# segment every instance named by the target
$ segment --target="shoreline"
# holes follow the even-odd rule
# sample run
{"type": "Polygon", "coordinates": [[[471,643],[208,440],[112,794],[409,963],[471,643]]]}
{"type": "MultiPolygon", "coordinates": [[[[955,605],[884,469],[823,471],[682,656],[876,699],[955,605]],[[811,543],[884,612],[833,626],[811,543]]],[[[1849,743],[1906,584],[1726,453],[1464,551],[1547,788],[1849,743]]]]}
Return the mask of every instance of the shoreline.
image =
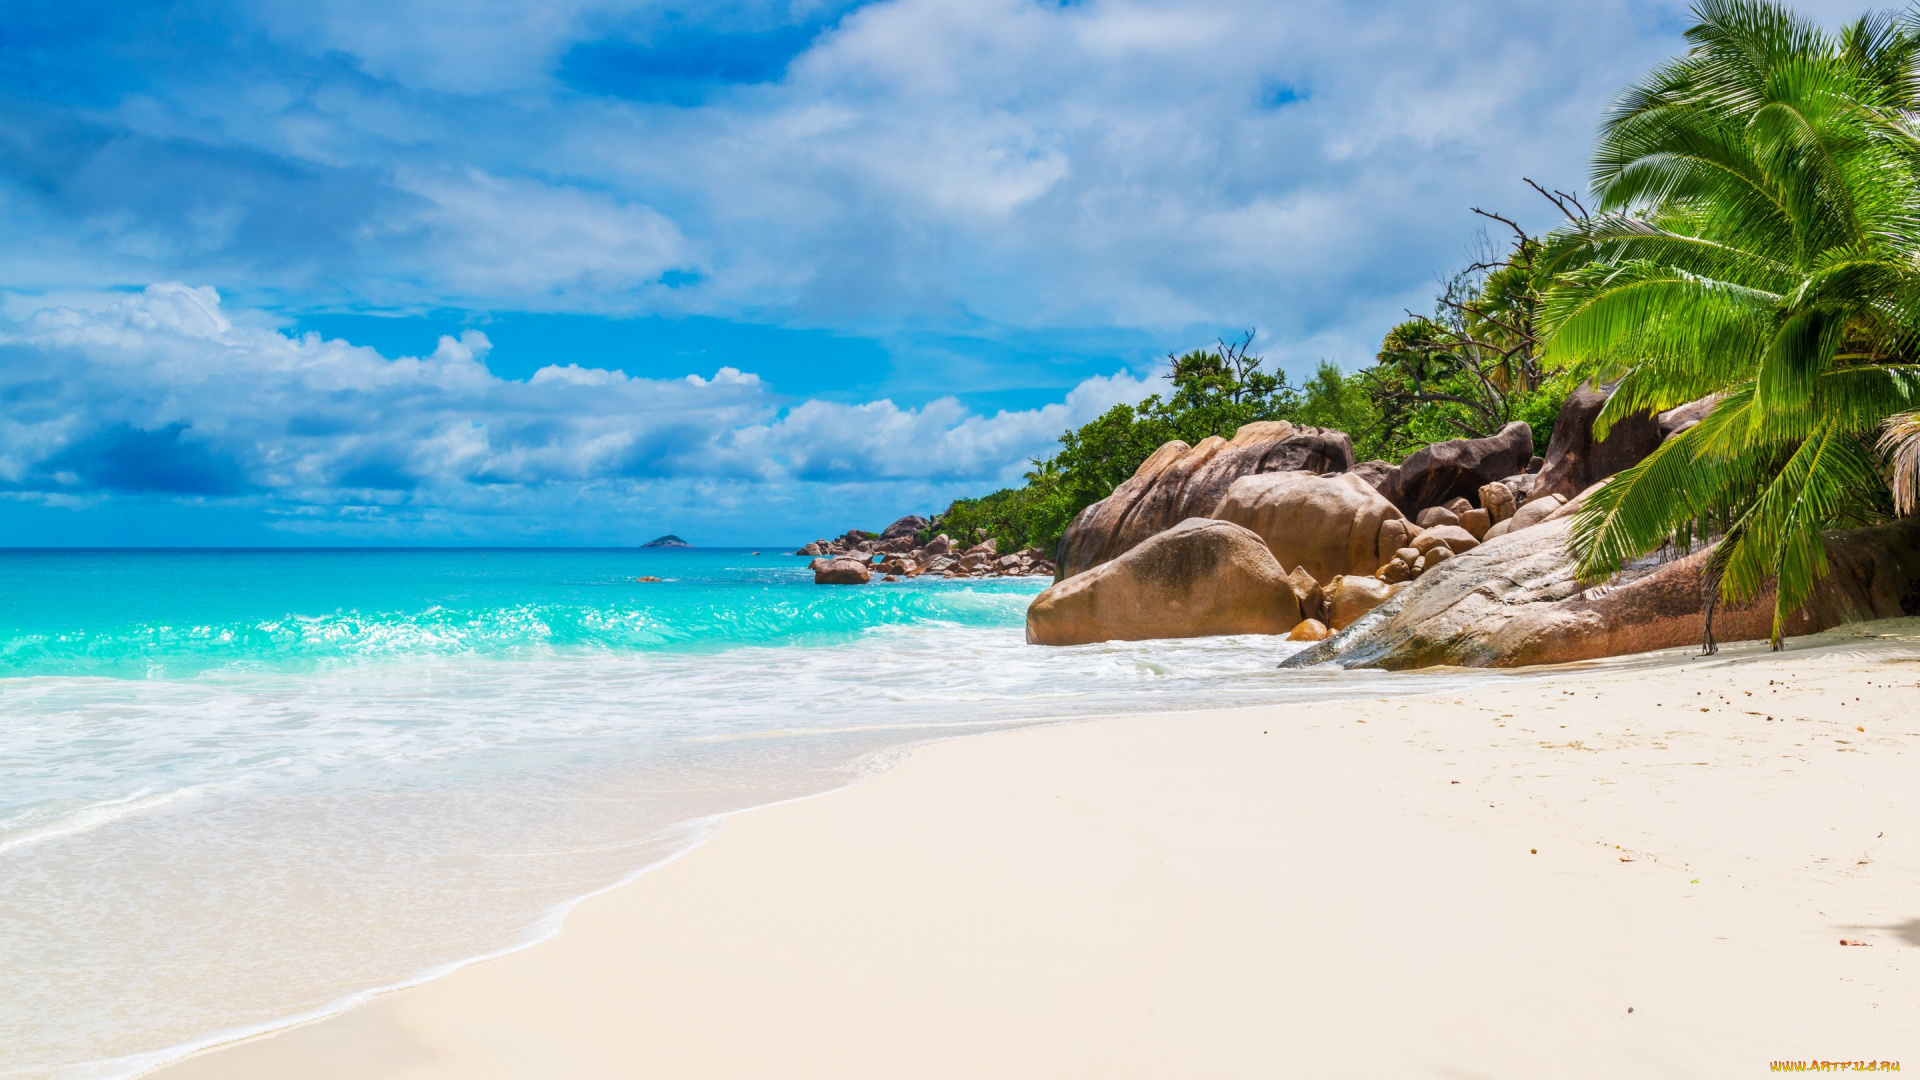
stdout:
{"type": "MultiPolygon", "coordinates": [[[[1350,785],[1380,782],[1380,774],[1424,769],[1424,753],[1409,758],[1407,747],[1379,745],[1405,726],[1380,722],[1413,708],[1457,718],[1485,736],[1526,721],[1518,707],[1555,711],[1604,739],[1609,722],[1633,726],[1672,719],[1641,707],[1631,721],[1618,721],[1576,701],[1589,684],[1605,697],[1680,694],[1700,684],[1700,668],[1733,679],[1740,693],[1749,679],[1831,677],[1835,670],[1855,671],[1855,682],[1900,670],[1895,654],[1920,657],[1920,625],[1907,620],[1899,638],[1872,638],[1874,623],[1807,640],[1783,654],[1728,649],[1716,657],[1676,656],[1581,664],[1427,694],[1315,704],[1108,717],[989,732],[990,738],[948,738],[920,744],[906,761],[872,778],[828,792],[729,815],[717,836],[576,904],[555,936],[501,958],[467,965],[439,979],[373,997],[328,1019],[208,1050],[145,1074],[187,1080],[211,1080],[231,1076],[487,1076],[558,1075],[511,1064],[524,1055],[499,1044],[544,1045],[570,1063],[564,1075],[632,1075],[635,1061],[646,1060],[668,1075],[973,1075],[1010,1066],[984,1060],[972,1045],[1011,1024],[1025,1031],[1026,1049],[1062,1076],[1091,1067],[1086,1038],[1097,1033],[1143,1053],[1179,1045],[1198,1053],[1193,1027],[1148,1020],[1163,1011],[1129,1009],[1158,988],[1164,1007],[1243,1014],[1250,1004],[1285,1007],[1273,1015],[1322,1013],[1313,1031],[1352,1031],[1352,1017],[1240,971],[1228,955],[1183,956],[1187,966],[1210,977],[1186,981],[1173,993],[1160,978],[1120,965],[1141,958],[1128,945],[1166,939],[1168,927],[1184,922],[1171,908],[1143,914],[1108,943],[1119,947],[1061,955],[1055,944],[1084,937],[1074,923],[1106,918],[1140,898],[1186,894],[1185,904],[1236,909],[1255,950],[1280,948],[1296,962],[1274,967],[1339,983],[1351,965],[1371,970],[1387,985],[1405,986],[1433,980],[1432,966],[1385,954],[1363,934],[1332,952],[1246,917],[1245,901],[1274,887],[1272,879],[1240,880],[1231,865],[1246,859],[1234,846],[1307,844],[1317,861],[1347,858],[1304,838],[1265,834],[1260,824],[1274,815],[1319,818],[1351,798],[1335,786],[1314,797],[1263,791],[1232,758],[1241,751],[1266,752],[1285,741],[1297,763],[1267,762],[1282,771],[1318,762],[1306,778],[1319,785],[1330,775],[1350,785]],[[1185,838],[1194,851],[1161,851],[1172,862],[1194,862],[1186,885],[1141,880],[1141,870],[1127,865],[1168,823],[1189,817],[1209,818],[1205,833],[1185,838]],[[1034,795],[1033,785],[1083,773],[1087,759],[1106,760],[1130,779],[1116,792],[1114,775],[1086,777],[1089,820],[1076,822],[1034,795]],[[824,993],[852,1013],[887,1011],[913,1038],[846,1024],[810,1011],[824,993]],[[1036,1029],[1000,1008],[1026,1000],[1018,985],[1053,984],[1074,989],[1061,1000],[1025,1001],[1026,1007],[1053,1019],[1036,1029]],[[1052,856],[1078,863],[1078,876],[1059,877],[1044,860],[1008,863],[1034,831],[1056,842],[1052,856]],[[827,906],[803,902],[811,917],[802,921],[782,904],[756,899],[751,883],[778,882],[788,897],[833,897],[827,906]],[[964,863],[975,872],[928,894],[921,878],[964,863]],[[1268,724],[1268,741],[1220,754],[1255,719],[1268,724]],[[1510,704],[1506,722],[1480,715],[1487,707],[1439,699],[1497,698],[1510,704]],[[936,1044],[970,1062],[971,1073],[948,1060],[932,1061],[914,1055],[936,1044]],[[917,816],[923,828],[917,835],[885,835],[888,821],[917,816]],[[1221,800],[1239,800],[1266,813],[1206,815],[1221,800]],[[930,973],[936,986],[967,985],[974,993],[951,999],[921,983],[930,973]],[[1114,1014],[1149,1025],[1158,1043],[1127,1027],[1112,1027],[1114,1014]],[[991,902],[1010,887],[1028,899],[1012,907],[991,902]],[[1084,997],[1104,1005],[1078,1011],[1059,1002],[1084,997]],[[946,935],[965,947],[948,952],[926,939],[946,935]],[[741,1045],[778,1048],[775,1057],[755,1058],[741,1045]],[[914,927],[897,927],[900,909],[919,912],[914,927]],[[1007,940],[1029,940],[1028,956],[1006,951],[1007,940]],[[1208,989],[1229,976],[1238,976],[1239,991],[1208,989]],[[861,853],[885,852],[894,862],[878,867],[861,853]],[[1105,847],[1118,834],[1129,835],[1138,846],[1105,847]],[[794,850],[811,852],[818,865],[795,864],[794,850]],[[874,896],[891,894],[899,904],[873,908],[874,896]],[[1075,980],[1104,970],[1108,978],[1085,986],[1075,980]],[[838,948],[820,952],[807,938],[834,941],[838,948]],[[625,955],[632,963],[608,967],[608,955],[625,955]],[[627,1007],[609,1014],[607,1001],[618,999],[627,1007]],[[1110,888],[1088,892],[1089,882],[1103,882],[1110,888]],[[920,959],[902,968],[902,952],[920,959]],[[703,1000],[720,1015],[691,1006],[703,1000]],[[1154,748],[1140,761],[1142,740],[1154,748]],[[837,1033],[823,1046],[821,1031],[837,1033]],[[1059,908],[1077,898],[1074,912],[1059,908]]],[[[1373,887],[1353,895],[1350,877],[1309,874],[1303,897],[1285,889],[1268,896],[1283,912],[1290,905],[1314,908],[1316,893],[1340,898],[1344,904],[1378,908],[1383,920],[1424,918],[1417,905],[1381,898],[1413,878],[1456,900],[1437,927],[1486,926],[1475,908],[1507,904],[1502,892],[1539,893],[1549,909],[1588,910],[1594,898],[1555,890],[1527,876],[1543,864],[1576,881],[1615,870],[1638,875],[1673,860],[1674,853],[1639,849],[1598,870],[1565,842],[1555,842],[1543,856],[1527,855],[1518,867],[1489,864],[1485,878],[1460,881],[1423,846],[1480,862],[1512,790],[1494,790],[1488,820],[1435,832],[1434,814],[1445,806],[1403,805],[1366,830],[1359,820],[1379,816],[1378,808],[1350,807],[1357,819],[1324,826],[1348,846],[1386,843],[1384,866],[1353,871],[1371,879],[1373,887]]],[[[1527,949],[1537,916],[1511,910],[1507,936],[1493,932],[1480,950],[1449,957],[1447,990],[1432,984],[1428,1011],[1458,992],[1510,998],[1483,959],[1490,950],[1549,983],[1587,986],[1607,963],[1608,945],[1576,932],[1527,949]]],[[[1880,920],[1888,926],[1844,931],[1874,939],[1879,948],[1837,948],[1835,932],[1806,939],[1781,963],[1832,967],[1837,955],[1869,957],[1898,973],[1900,953],[1920,943],[1920,911],[1906,912],[1907,924],[1890,908],[1880,920]]],[[[1537,802],[1563,817],[1601,791],[1563,774],[1570,760],[1597,748],[1530,750],[1495,736],[1492,750],[1423,731],[1442,745],[1422,749],[1456,757],[1476,755],[1496,772],[1513,771],[1508,759],[1542,754],[1560,767],[1545,774],[1588,794],[1570,803],[1560,791],[1534,793],[1537,802]]],[[[1673,804],[1683,818],[1713,817],[1720,825],[1688,841],[1703,851],[1762,842],[1748,836],[1737,805],[1742,794],[1758,813],[1770,800],[1753,801],[1753,791],[1713,790],[1713,784],[1673,804]]],[[[1920,992],[1880,971],[1873,991],[1889,1006],[1879,1023],[1848,1014],[1804,1022],[1832,1034],[1857,1023],[1863,1038],[1897,1042],[1920,1053],[1920,1027],[1886,1025],[1891,1014],[1920,1015],[1920,992]]],[[[1609,1049],[1590,1016],[1573,1017],[1514,998],[1503,1007],[1531,1015],[1534,1026],[1580,1032],[1586,1060],[1613,1059],[1612,1071],[1630,1063],[1611,1051],[1649,1048],[1631,1040],[1609,1049]]],[[[1455,1046],[1442,1029],[1411,1022],[1417,993],[1406,1002],[1410,1032],[1375,1047],[1375,1065],[1421,1068],[1409,1048],[1455,1046]]],[[[1228,1074],[1258,1075],[1238,1053],[1253,1047],[1279,1052],[1251,1032],[1256,1026],[1203,1039],[1228,1074]]],[[[1690,957],[1702,949],[1665,898],[1657,903],[1629,889],[1629,894],[1660,909],[1643,930],[1690,957]]],[[[1857,695],[1859,716],[1894,719],[1913,696],[1913,684],[1888,689],[1883,678],[1857,695]]],[[[1872,1047],[1821,1048],[1781,1045],[1751,1052],[1752,1066],[1782,1057],[1900,1058],[1872,1047]]],[[[1690,756],[1688,761],[1723,766],[1705,773],[1714,783],[1752,788],[1757,774],[1724,749],[1690,756]]],[[[1871,758],[1889,760],[1920,746],[1918,733],[1862,735],[1871,758]]],[[[1638,994],[1643,1029],[1658,1029],[1662,1012],[1688,1013],[1687,1003],[1648,989],[1638,994]]],[[[1901,847],[1901,860],[1875,859],[1861,865],[1898,862],[1892,873],[1910,889],[1920,850],[1898,830],[1879,844],[1901,847]]],[[[1750,974],[1702,992],[1779,1007],[1784,993],[1777,985],[1756,1002],[1750,974]]],[[[1628,783],[1658,787],[1671,782],[1658,774],[1679,762],[1643,763],[1629,770],[1628,783]]],[[[1851,787],[1818,768],[1814,804],[1848,797],[1851,787]]],[[[1521,1047],[1537,1053],[1539,1038],[1485,1036],[1495,1058],[1521,1047]]],[[[1779,730],[1745,731],[1756,721],[1746,718],[1733,742],[1778,742],[1779,730]]],[[[1895,798],[1886,807],[1893,818],[1905,814],[1920,831],[1913,800],[1895,798]]],[[[1710,737],[1695,713],[1674,730],[1696,740],[1710,737]]],[[[1310,1057],[1327,1050],[1326,1040],[1307,1039],[1285,1053],[1310,1057]]],[[[1743,714],[1718,703],[1706,707],[1708,725],[1743,714]]],[[[1756,1069],[1700,1071],[1698,1062],[1674,1075],[1744,1075],[1756,1069]]],[[[1532,1057],[1535,1065],[1566,1076],[1564,1061],[1532,1057]]],[[[1124,1075],[1175,1075],[1176,1069],[1118,1069],[1124,1075]]],[[[1457,1049],[1459,1067],[1475,1067],[1470,1052],[1457,1049]]],[[[1741,1025],[1716,1012],[1712,1022],[1720,1028],[1741,1025]]],[[[1499,789],[1513,781],[1497,778],[1475,781],[1499,789]]],[[[1693,892],[1712,893],[1717,882],[1710,878],[1693,892]]],[[[1800,722],[1830,725],[1838,722],[1806,716],[1800,722]]],[[[1710,945],[1693,965],[1713,959],[1710,945]]],[[[1333,1067],[1343,1060],[1336,1056],[1318,1058],[1333,1067]]],[[[1630,758],[1646,746],[1623,747],[1630,758]]],[[[1646,811],[1634,802],[1628,816],[1646,811]]]]}

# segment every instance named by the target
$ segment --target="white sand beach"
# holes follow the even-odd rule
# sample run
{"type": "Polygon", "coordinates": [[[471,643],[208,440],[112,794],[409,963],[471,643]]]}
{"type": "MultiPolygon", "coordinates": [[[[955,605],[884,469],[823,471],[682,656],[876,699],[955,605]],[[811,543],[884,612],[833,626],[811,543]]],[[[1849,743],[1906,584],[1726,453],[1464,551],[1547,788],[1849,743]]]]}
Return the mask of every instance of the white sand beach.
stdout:
{"type": "Polygon", "coordinates": [[[552,940],[294,1030],[213,1051],[160,1071],[166,1080],[731,1077],[1747,1077],[1779,1060],[1892,1061],[1920,1070],[1920,620],[1902,619],[1792,643],[1781,655],[1749,644],[1706,660],[1682,655],[1489,677],[1474,693],[1079,722],[938,742],[876,779],[824,796],[733,816],[718,837],[674,862],[580,905],[552,940]]]}

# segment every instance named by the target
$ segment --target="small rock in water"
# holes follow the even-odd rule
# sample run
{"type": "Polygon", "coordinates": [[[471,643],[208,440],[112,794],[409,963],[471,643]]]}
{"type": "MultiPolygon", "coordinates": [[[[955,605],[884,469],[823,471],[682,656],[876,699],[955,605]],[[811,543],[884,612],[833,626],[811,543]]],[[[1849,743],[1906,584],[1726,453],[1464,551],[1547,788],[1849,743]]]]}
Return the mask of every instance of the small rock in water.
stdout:
{"type": "Polygon", "coordinates": [[[633,579],[637,582],[644,583],[660,582],[664,579],[656,576],[643,576],[633,579]]]}
{"type": "Polygon", "coordinates": [[[1294,641],[1317,641],[1324,640],[1330,633],[1327,626],[1318,619],[1306,619],[1295,625],[1287,636],[1287,640],[1294,641]]]}

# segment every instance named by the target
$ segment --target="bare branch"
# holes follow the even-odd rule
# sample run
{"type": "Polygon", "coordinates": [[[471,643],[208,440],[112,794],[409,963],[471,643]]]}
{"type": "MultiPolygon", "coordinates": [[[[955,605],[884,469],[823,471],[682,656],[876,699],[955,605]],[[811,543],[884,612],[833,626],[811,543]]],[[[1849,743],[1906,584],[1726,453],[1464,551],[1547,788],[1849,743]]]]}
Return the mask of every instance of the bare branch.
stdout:
{"type": "Polygon", "coordinates": [[[1506,225],[1514,232],[1523,245],[1531,242],[1531,237],[1519,226],[1511,220],[1499,214],[1482,210],[1477,207],[1471,207],[1472,212],[1479,215],[1506,225]]]}
{"type": "Polygon", "coordinates": [[[1523,181],[1554,205],[1572,222],[1577,224],[1586,221],[1590,215],[1577,197],[1557,189],[1551,192],[1529,178],[1523,177],[1523,181]]]}

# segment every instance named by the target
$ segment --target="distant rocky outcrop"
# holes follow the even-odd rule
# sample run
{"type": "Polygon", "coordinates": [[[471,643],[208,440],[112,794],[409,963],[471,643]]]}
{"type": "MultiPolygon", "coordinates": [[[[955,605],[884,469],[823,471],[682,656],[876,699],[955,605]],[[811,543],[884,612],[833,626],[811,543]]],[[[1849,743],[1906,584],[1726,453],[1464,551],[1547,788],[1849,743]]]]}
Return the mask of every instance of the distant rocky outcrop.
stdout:
{"type": "Polygon", "coordinates": [[[644,549],[669,548],[690,548],[694,546],[676,535],[666,534],[640,546],[644,549]]]}
{"type": "Polygon", "coordinates": [[[1039,548],[1002,554],[991,537],[967,547],[942,533],[920,544],[916,536],[931,526],[926,518],[911,516],[896,521],[880,534],[851,529],[843,537],[817,540],[801,547],[795,554],[816,557],[812,564],[818,584],[866,584],[876,572],[889,581],[928,575],[944,578],[964,578],[1053,575],[1054,565],[1039,548]],[[831,570],[830,579],[821,577],[823,569],[842,562],[864,566],[867,576],[861,578],[842,569],[831,570]]]}
{"type": "Polygon", "coordinates": [[[1067,527],[1058,548],[1057,580],[1062,580],[1114,559],[1149,538],[1189,518],[1209,516],[1235,480],[1252,475],[1277,472],[1344,473],[1355,465],[1351,441],[1345,433],[1326,429],[1297,427],[1286,420],[1246,424],[1229,440],[1211,436],[1192,446],[1176,439],[1162,446],[1106,498],[1083,509],[1067,527]]]}
{"type": "MultiPolygon", "coordinates": [[[[1578,582],[1568,544],[1571,514],[1487,543],[1448,560],[1337,635],[1289,658],[1282,666],[1295,667],[1331,662],[1347,667],[1402,669],[1439,665],[1500,667],[1563,662],[1701,644],[1704,628],[1703,551],[1659,553],[1632,566],[1611,583],[1587,589],[1578,582]]],[[[1808,604],[1788,620],[1787,633],[1800,636],[1849,622],[1920,613],[1920,518],[1892,524],[1826,534],[1830,570],[1808,604]]],[[[1765,592],[1751,604],[1716,610],[1714,634],[1720,641],[1763,640],[1771,634],[1773,598],[1765,592]]]]}
{"type": "Polygon", "coordinates": [[[1034,644],[1067,645],[1105,641],[1239,634],[1285,634],[1302,621],[1296,593],[1263,540],[1252,531],[1228,522],[1194,517],[1162,531],[1111,560],[1049,587],[1032,601],[1026,619],[1027,640],[1034,644]]]}

